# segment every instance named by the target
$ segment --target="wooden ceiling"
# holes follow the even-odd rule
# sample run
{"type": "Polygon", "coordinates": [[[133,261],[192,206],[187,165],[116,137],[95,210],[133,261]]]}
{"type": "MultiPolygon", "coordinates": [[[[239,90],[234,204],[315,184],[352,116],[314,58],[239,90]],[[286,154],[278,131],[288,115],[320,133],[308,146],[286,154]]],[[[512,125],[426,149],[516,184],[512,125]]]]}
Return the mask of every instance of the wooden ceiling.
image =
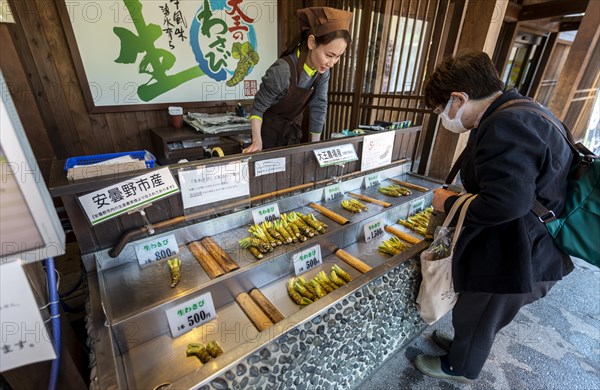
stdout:
{"type": "Polygon", "coordinates": [[[538,30],[548,32],[570,31],[577,30],[582,19],[582,15],[587,8],[588,0],[511,0],[508,7],[504,20],[507,22],[520,22],[525,26],[538,30]]]}

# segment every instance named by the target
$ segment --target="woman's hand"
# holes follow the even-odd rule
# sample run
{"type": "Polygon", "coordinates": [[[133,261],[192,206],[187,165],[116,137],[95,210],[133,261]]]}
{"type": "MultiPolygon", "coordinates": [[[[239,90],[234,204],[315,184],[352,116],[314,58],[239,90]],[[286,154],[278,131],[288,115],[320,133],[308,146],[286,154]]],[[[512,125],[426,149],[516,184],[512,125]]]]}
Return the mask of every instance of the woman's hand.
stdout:
{"type": "Polygon", "coordinates": [[[262,149],[262,140],[258,141],[257,139],[257,141],[253,141],[251,145],[241,151],[243,152],[241,153],[246,154],[261,151],[262,149]]]}
{"type": "Polygon", "coordinates": [[[456,196],[457,194],[456,192],[450,191],[442,188],[438,188],[433,190],[434,196],[432,202],[433,209],[438,211],[445,212],[444,205],[448,197],[452,196],[456,196]]]}
{"type": "Polygon", "coordinates": [[[261,133],[262,123],[262,119],[256,118],[251,118],[250,123],[251,121],[252,144],[248,147],[242,150],[242,154],[246,154],[261,151],[263,147],[261,133]]]}

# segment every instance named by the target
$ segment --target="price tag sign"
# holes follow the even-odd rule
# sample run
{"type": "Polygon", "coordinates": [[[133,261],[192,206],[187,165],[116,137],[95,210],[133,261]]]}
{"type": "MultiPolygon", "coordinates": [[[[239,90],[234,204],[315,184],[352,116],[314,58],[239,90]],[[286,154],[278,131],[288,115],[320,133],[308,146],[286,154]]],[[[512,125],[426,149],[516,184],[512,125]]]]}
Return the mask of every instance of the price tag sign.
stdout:
{"type": "Polygon", "coordinates": [[[300,275],[317,266],[323,263],[322,261],[320,245],[318,244],[314,246],[297,253],[292,257],[292,261],[294,265],[295,273],[296,276],[300,275]]]}
{"type": "Polygon", "coordinates": [[[354,148],[353,144],[345,144],[342,145],[326,148],[314,150],[315,157],[316,157],[320,167],[324,167],[332,165],[344,163],[358,160],[358,157],[354,148]]]}
{"type": "Polygon", "coordinates": [[[259,224],[265,221],[272,221],[277,220],[280,216],[280,212],[277,203],[273,203],[268,205],[262,206],[256,209],[252,210],[253,219],[255,224],[259,224]]]}
{"type": "Polygon", "coordinates": [[[338,184],[331,185],[324,188],[324,198],[325,202],[329,202],[329,201],[343,197],[343,193],[342,186],[339,182],[338,184]]]}
{"type": "Polygon", "coordinates": [[[365,188],[369,188],[372,187],[377,186],[380,184],[380,180],[379,173],[372,173],[374,174],[367,175],[365,178],[365,188]]]}
{"type": "Polygon", "coordinates": [[[411,216],[425,209],[425,200],[426,199],[422,198],[414,201],[410,203],[408,215],[411,216]]]}
{"type": "Polygon", "coordinates": [[[135,250],[138,261],[140,265],[147,264],[157,260],[172,256],[178,253],[178,245],[174,234],[170,234],[170,235],[143,241],[135,246],[135,250]]]}
{"type": "Polygon", "coordinates": [[[199,297],[191,299],[165,311],[168,321],[172,337],[175,338],[209,321],[216,319],[216,312],[212,298],[211,293],[207,293],[199,297]]]}
{"type": "Polygon", "coordinates": [[[378,220],[368,223],[364,226],[364,230],[365,242],[368,243],[383,236],[384,234],[384,224],[383,220],[378,220]]]}

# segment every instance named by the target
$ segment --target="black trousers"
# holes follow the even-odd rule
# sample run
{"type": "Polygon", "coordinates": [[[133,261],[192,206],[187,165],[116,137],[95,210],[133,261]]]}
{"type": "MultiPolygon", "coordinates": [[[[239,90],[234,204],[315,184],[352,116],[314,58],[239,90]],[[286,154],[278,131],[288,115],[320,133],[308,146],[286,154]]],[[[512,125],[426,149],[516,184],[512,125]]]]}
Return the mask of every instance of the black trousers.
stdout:
{"type": "Polygon", "coordinates": [[[453,311],[453,325],[455,333],[448,357],[451,366],[455,373],[475,380],[479,375],[490,353],[496,334],[512,321],[522,307],[545,296],[556,282],[539,282],[534,285],[531,293],[519,294],[498,294],[465,292],[460,294],[453,311]]]}

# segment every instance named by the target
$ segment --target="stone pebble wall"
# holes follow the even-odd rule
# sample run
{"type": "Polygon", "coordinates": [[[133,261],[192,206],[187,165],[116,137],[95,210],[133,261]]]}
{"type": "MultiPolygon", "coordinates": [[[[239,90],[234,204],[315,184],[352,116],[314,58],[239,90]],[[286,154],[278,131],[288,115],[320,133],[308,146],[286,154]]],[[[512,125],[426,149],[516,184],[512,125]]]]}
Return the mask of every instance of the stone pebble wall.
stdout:
{"type": "Polygon", "coordinates": [[[419,288],[420,272],[417,259],[412,259],[401,264],[316,316],[311,320],[299,325],[270,343],[256,353],[249,356],[223,375],[200,387],[200,390],[225,389],[344,389],[356,387],[376,371],[383,362],[424,330],[427,326],[421,319],[414,303],[419,288]]]}

